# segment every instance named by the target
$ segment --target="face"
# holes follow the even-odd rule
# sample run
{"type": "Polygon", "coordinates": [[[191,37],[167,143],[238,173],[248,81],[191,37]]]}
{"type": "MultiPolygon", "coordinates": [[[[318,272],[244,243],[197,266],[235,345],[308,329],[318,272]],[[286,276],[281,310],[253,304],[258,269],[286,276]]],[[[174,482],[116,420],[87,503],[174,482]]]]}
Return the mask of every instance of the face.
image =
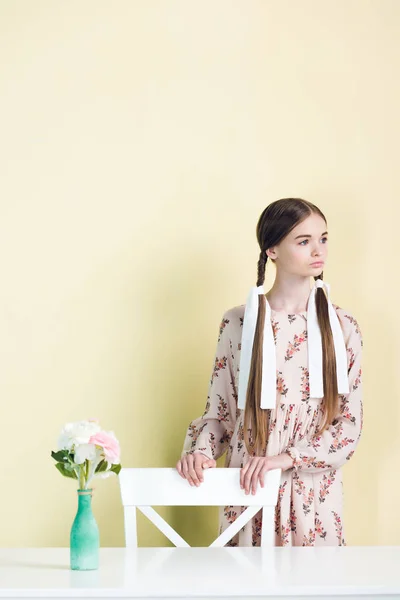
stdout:
{"type": "Polygon", "coordinates": [[[321,274],[324,268],[328,252],[328,239],[326,222],[317,214],[313,213],[300,223],[277,245],[267,250],[266,252],[269,258],[273,259],[279,269],[287,273],[304,276],[317,276],[321,274]],[[324,264],[316,265],[312,265],[319,260],[324,264]]]}

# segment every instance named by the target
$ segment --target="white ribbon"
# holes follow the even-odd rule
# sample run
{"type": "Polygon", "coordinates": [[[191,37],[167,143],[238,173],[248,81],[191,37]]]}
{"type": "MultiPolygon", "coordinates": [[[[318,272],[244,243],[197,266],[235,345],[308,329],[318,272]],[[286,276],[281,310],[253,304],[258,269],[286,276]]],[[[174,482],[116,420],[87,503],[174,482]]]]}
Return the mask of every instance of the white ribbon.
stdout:
{"type": "MultiPolygon", "coordinates": [[[[316,288],[326,286],[329,318],[333,336],[336,360],[338,390],[339,394],[349,393],[349,388],[347,368],[347,352],[340,323],[329,297],[330,285],[318,278],[310,292],[307,314],[309,385],[311,398],[323,398],[322,340],[316,312],[315,298],[316,288]]],[[[241,346],[238,398],[238,408],[243,410],[245,407],[247,390],[259,304],[258,296],[265,293],[263,285],[258,287],[252,287],[247,300],[245,308],[241,346]]],[[[271,308],[266,298],[266,310],[264,326],[262,379],[261,400],[260,407],[264,409],[275,409],[277,392],[276,387],[276,351],[271,320],[271,308]]]]}
{"type": "MultiPolygon", "coordinates": [[[[245,409],[246,397],[256,325],[257,321],[259,304],[258,295],[264,294],[264,286],[255,287],[250,290],[246,304],[243,325],[243,330],[241,344],[240,369],[239,378],[238,401],[238,409],[245,409]]],[[[276,407],[276,354],[271,319],[271,310],[268,302],[266,302],[266,310],[264,326],[263,345],[263,357],[262,378],[261,401],[260,406],[265,409],[276,407]]]]}
{"type": "Polygon", "coordinates": [[[333,337],[336,361],[338,393],[343,394],[349,393],[349,387],[347,367],[347,352],[342,329],[335,310],[330,300],[330,285],[318,278],[311,290],[308,303],[307,318],[308,348],[309,378],[310,398],[321,398],[324,396],[323,383],[323,363],[322,340],[321,333],[317,318],[315,296],[317,288],[321,287],[325,287],[327,291],[327,299],[328,303],[329,319],[333,337]]]}

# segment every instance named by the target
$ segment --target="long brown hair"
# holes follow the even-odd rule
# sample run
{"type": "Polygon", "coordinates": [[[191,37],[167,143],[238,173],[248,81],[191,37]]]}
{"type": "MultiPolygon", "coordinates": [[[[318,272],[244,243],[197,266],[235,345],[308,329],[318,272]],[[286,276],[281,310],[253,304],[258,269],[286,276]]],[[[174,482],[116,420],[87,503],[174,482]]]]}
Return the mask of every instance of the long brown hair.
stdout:
{"type": "MultiPolygon", "coordinates": [[[[252,455],[265,455],[269,433],[269,409],[260,409],[262,370],[263,329],[266,311],[266,296],[261,293],[258,297],[259,305],[246,398],[244,418],[244,439],[248,453],[252,455]]],[[[319,214],[327,224],[326,218],[319,208],[310,202],[299,198],[287,198],[275,201],[268,205],[261,214],[256,229],[257,239],[261,250],[257,266],[257,286],[264,285],[267,259],[266,250],[280,243],[290,232],[297,225],[313,213],[319,214]]],[[[338,406],[338,394],[335,352],[332,331],[330,325],[327,298],[324,289],[319,287],[316,291],[316,311],[322,339],[324,396],[322,406],[324,421],[314,435],[320,435],[331,423],[337,414],[338,406]]],[[[324,278],[322,273],[315,280],[324,278]]]]}

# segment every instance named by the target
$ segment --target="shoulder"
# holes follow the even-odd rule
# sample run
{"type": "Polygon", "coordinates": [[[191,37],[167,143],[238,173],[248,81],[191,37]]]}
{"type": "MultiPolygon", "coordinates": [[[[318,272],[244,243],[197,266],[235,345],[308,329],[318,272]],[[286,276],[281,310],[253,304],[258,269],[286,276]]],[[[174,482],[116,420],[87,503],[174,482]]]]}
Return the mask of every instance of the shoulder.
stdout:
{"type": "Polygon", "coordinates": [[[220,323],[219,332],[219,339],[221,335],[226,333],[231,339],[236,336],[241,336],[241,331],[242,331],[245,308],[245,304],[231,307],[223,313],[220,323]]]}
{"type": "Polygon", "coordinates": [[[359,323],[353,314],[349,311],[341,307],[334,303],[331,304],[335,310],[337,315],[343,331],[346,344],[348,343],[350,339],[354,339],[358,338],[362,344],[362,335],[359,323]]]}
{"type": "Polygon", "coordinates": [[[236,324],[242,325],[245,311],[245,304],[241,305],[235,306],[225,311],[223,317],[236,324]]]}

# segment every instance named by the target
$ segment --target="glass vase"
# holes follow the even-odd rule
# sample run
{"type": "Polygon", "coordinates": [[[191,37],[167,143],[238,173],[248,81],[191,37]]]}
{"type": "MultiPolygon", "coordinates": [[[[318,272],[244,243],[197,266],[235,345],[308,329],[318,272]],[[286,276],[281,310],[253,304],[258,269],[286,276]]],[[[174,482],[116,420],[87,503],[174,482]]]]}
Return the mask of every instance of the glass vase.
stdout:
{"type": "Polygon", "coordinates": [[[71,528],[70,537],[70,566],[72,570],[93,570],[98,569],[99,561],[99,531],[98,526],[93,514],[91,505],[92,493],[92,489],[78,489],[78,507],[76,515],[71,528]]]}

